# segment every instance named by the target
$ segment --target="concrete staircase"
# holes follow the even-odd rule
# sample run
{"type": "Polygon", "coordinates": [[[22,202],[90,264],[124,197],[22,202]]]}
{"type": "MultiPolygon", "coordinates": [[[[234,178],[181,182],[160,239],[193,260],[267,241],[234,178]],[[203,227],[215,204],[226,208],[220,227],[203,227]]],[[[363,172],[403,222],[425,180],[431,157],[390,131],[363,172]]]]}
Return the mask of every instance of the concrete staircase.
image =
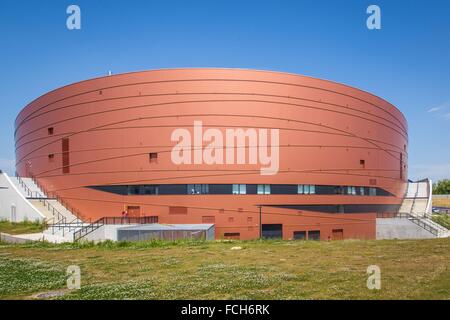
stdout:
{"type": "Polygon", "coordinates": [[[14,185],[16,185],[21,193],[27,198],[30,199],[47,199],[47,197],[44,193],[34,182],[31,178],[21,177],[10,177],[10,178],[14,185]]]}
{"type": "Polygon", "coordinates": [[[431,200],[432,202],[431,181],[428,179],[420,181],[414,182],[409,182],[406,194],[399,211],[399,217],[403,217],[408,219],[412,222],[424,229],[430,232],[437,237],[450,237],[450,231],[444,227],[431,220],[431,200]]]}
{"type": "Polygon", "coordinates": [[[61,241],[73,241],[73,234],[88,224],[83,223],[75,214],[56,199],[48,196],[35,182],[32,178],[11,177],[12,182],[16,185],[19,190],[32,204],[35,208],[45,216],[45,221],[48,227],[43,233],[43,237],[52,238],[57,238],[61,241]]]}

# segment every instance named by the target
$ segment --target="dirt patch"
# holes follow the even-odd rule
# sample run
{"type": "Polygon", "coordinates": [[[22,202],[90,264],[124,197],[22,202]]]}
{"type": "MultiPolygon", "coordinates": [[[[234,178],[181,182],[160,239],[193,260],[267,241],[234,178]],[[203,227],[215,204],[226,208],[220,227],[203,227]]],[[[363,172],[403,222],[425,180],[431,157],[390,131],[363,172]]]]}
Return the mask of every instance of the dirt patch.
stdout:
{"type": "Polygon", "coordinates": [[[69,292],[70,291],[66,289],[64,290],[60,290],[44,292],[39,293],[31,296],[32,299],[40,299],[38,300],[46,299],[50,299],[59,297],[63,296],[69,292]]]}

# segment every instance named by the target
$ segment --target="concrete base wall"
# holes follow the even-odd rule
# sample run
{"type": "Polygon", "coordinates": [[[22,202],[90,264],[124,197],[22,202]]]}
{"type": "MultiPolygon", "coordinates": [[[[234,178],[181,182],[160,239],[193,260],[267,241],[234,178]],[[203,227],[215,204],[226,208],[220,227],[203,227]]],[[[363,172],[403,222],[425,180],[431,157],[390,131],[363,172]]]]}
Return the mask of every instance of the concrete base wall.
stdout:
{"type": "Polygon", "coordinates": [[[30,240],[21,238],[5,233],[0,233],[0,242],[11,243],[22,244],[32,241],[30,240]]]}
{"type": "Polygon", "coordinates": [[[436,238],[436,236],[405,218],[380,218],[376,220],[376,239],[421,239],[436,238]]]}
{"type": "MultiPolygon", "coordinates": [[[[125,227],[123,226],[125,225],[104,225],[91,233],[84,237],[83,240],[92,241],[101,241],[110,240],[117,241],[117,229],[125,227]]],[[[128,225],[125,226],[128,226],[136,226],[132,224],[128,225]]]]}

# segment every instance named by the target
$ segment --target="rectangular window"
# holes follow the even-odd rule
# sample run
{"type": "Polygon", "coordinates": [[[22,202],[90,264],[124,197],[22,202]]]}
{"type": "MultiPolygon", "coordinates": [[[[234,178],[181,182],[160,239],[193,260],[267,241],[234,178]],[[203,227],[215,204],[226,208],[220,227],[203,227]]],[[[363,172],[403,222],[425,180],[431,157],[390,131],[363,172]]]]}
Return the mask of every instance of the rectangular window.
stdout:
{"type": "Polygon", "coordinates": [[[48,157],[49,162],[53,162],[54,160],[54,154],[49,154],[48,157]]]}
{"type": "Polygon", "coordinates": [[[296,240],[306,240],[306,231],[294,231],[293,235],[293,239],[296,240]]]}
{"type": "Polygon", "coordinates": [[[143,186],[137,185],[131,185],[129,186],[128,187],[128,195],[138,195],[142,194],[141,190],[143,189],[143,186]]]}
{"type": "Polygon", "coordinates": [[[190,184],[188,185],[187,186],[188,194],[208,194],[209,192],[209,185],[207,184],[190,184]]]}
{"type": "Polygon", "coordinates": [[[233,194],[246,194],[246,184],[233,184],[232,191],[233,194]]]}
{"type": "Polygon", "coordinates": [[[278,184],[271,184],[271,194],[281,194],[285,195],[292,194],[297,194],[298,190],[298,185],[278,184]]]}
{"type": "Polygon", "coordinates": [[[350,195],[356,195],[356,187],[352,186],[348,186],[347,189],[347,194],[350,195]]]}
{"type": "Polygon", "coordinates": [[[320,240],[320,230],[311,230],[309,231],[308,232],[308,240],[316,240],[316,241],[320,240]]]}
{"type": "Polygon", "coordinates": [[[150,185],[145,185],[143,189],[143,194],[148,195],[157,195],[158,193],[158,186],[150,185]]]}
{"type": "Polygon", "coordinates": [[[376,188],[369,188],[369,195],[372,196],[376,196],[376,188]]]}
{"type": "Polygon", "coordinates": [[[150,163],[156,163],[158,158],[158,153],[149,153],[149,159],[150,163]]]}
{"type": "Polygon", "coordinates": [[[262,227],[262,237],[265,238],[282,238],[282,224],[263,224],[262,227]]]}
{"type": "Polygon", "coordinates": [[[233,193],[232,186],[234,185],[222,184],[209,184],[208,187],[209,194],[231,194],[233,193]]]}
{"type": "Polygon", "coordinates": [[[360,195],[364,195],[365,194],[364,189],[364,187],[360,187],[360,195]]]}
{"type": "Polygon", "coordinates": [[[48,135],[53,135],[54,131],[54,128],[53,127],[49,127],[48,130],[48,135]]]}
{"type": "Polygon", "coordinates": [[[257,187],[257,194],[270,194],[270,185],[268,184],[259,184],[257,187]]]}
{"type": "Polygon", "coordinates": [[[298,194],[315,194],[316,192],[316,186],[314,185],[298,185],[298,194]]]}
{"type": "Polygon", "coordinates": [[[224,233],[224,239],[237,240],[241,239],[240,238],[240,233],[238,232],[228,232],[224,233]]]}
{"type": "Polygon", "coordinates": [[[150,216],[145,218],[148,218],[149,223],[158,223],[159,221],[159,217],[157,216],[150,216]]]}
{"type": "Polygon", "coordinates": [[[70,156],[69,149],[69,138],[63,138],[62,141],[62,168],[63,174],[67,174],[70,173],[70,161],[69,154],[70,156]]]}
{"type": "Polygon", "coordinates": [[[304,194],[309,194],[310,193],[310,189],[309,185],[304,185],[304,194]]]}
{"type": "Polygon", "coordinates": [[[264,185],[258,185],[257,188],[257,194],[264,194],[264,185]]]}
{"type": "Polygon", "coordinates": [[[360,161],[360,166],[363,170],[365,167],[365,161],[366,160],[362,159],[360,161]]]}

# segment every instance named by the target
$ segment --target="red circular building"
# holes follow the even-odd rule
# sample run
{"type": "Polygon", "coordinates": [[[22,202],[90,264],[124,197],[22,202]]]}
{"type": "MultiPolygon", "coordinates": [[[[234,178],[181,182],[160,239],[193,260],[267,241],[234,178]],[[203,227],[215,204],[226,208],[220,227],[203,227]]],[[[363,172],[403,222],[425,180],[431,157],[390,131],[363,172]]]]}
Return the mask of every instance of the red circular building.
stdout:
{"type": "Polygon", "coordinates": [[[139,72],[110,76],[79,82],[47,93],[26,106],[17,117],[15,125],[16,169],[19,175],[34,177],[47,192],[56,195],[76,210],[83,220],[122,216],[150,216],[160,223],[211,223],[215,225],[216,238],[250,239],[259,237],[261,224],[263,236],[303,239],[375,238],[375,219],[377,215],[392,215],[397,213],[406,189],[407,155],[407,123],[401,112],[388,102],[369,93],[338,83],[291,74],[262,71],[226,69],[176,69],[139,72]]]}

